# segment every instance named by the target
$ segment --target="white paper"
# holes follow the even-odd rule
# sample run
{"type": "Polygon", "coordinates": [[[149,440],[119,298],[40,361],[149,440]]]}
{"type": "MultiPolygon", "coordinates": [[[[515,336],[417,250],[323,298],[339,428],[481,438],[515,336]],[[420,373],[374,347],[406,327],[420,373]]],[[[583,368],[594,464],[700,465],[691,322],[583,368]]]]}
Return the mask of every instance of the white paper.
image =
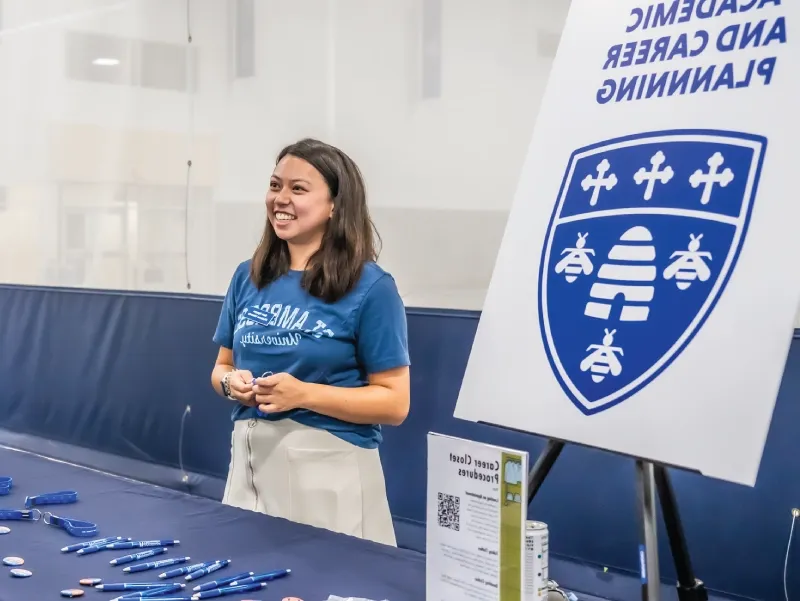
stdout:
{"type": "Polygon", "coordinates": [[[450,601],[454,599],[468,599],[472,601],[520,601],[524,572],[525,527],[527,510],[528,453],[432,433],[428,437],[428,457],[426,551],[426,600],[431,601],[450,601]]]}

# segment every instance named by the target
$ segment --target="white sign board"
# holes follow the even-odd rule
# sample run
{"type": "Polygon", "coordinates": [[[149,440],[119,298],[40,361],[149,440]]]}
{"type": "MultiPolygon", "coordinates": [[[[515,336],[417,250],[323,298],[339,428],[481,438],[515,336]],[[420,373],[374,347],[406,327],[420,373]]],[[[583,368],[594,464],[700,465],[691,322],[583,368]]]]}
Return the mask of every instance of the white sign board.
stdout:
{"type": "Polygon", "coordinates": [[[800,45],[791,26],[800,27],[800,1],[776,0],[573,0],[516,194],[454,416],[483,421],[696,470],[710,476],[753,486],[793,331],[800,293],[800,275],[795,266],[800,250],[800,209],[794,180],[800,172],[798,100],[800,96],[800,45]]]}
{"type": "Polygon", "coordinates": [[[480,601],[523,601],[525,585],[535,586],[535,579],[529,577],[525,560],[528,453],[434,433],[428,433],[426,549],[426,601],[449,601],[457,599],[480,601]]]}

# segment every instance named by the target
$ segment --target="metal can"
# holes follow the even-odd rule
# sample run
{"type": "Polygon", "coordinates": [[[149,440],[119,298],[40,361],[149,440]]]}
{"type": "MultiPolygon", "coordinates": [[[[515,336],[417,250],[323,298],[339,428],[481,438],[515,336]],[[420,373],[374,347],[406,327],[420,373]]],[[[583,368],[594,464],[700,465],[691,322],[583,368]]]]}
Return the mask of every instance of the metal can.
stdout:
{"type": "Polygon", "coordinates": [[[525,541],[525,563],[526,571],[523,595],[524,601],[544,601],[547,597],[549,574],[548,570],[549,560],[549,532],[547,524],[542,522],[529,520],[526,524],[525,541]]]}

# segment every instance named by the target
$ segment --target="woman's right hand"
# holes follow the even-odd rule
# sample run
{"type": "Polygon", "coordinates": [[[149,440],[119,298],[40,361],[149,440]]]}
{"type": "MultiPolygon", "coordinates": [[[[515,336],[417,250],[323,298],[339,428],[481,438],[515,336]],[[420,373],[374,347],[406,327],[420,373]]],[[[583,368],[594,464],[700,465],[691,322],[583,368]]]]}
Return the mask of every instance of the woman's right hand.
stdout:
{"type": "Polygon", "coordinates": [[[245,405],[252,407],[256,407],[255,393],[253,389],[253,384],[254,376],[249,370],[234,370],[229,378],[228,382],[231,392],[231,396],[235,397],[240,402],[245,405]]]}

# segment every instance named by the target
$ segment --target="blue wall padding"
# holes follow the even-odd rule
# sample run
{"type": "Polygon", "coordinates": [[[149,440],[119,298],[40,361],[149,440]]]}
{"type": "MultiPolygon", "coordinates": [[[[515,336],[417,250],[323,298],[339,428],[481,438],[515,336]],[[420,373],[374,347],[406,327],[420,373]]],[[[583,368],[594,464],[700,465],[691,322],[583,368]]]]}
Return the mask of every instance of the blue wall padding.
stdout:
{"type": "MultiPolygon", "coordinates": [[[[183,449],[184,469],[218,482],[226,474],[230,439],[229,402],[214,395],[208,378],[217,350],[211,342],[221,299],[0,286],[0,427],[22,435],[34,435],[160,466],[179,467],[179,429],[186,406],[190,404],[183,449]]],[[[696,571],[710,588],[761,600],[783,598],[782,577],[791,507],[800,506],[800,347],[793,343],[756,487],[751,489],[686,473],[671,471],[696,571]]],[[[409,328],[412,362],[412,412],[400,428],[387,428],[382,453],[393,514],[407,526],[425,523],[426,432],[435,431],[529,450],[533,460],[544,444],[540,438],[453,419],[452,413],[478,321],[477,313],[409,310],[409,328]]],[[[532,505],[530,516],[550,524],[553,554],[579,562],[636,572],[639,535],[632,460],[596,450],[568,446],[532,505]]],[[[662,576],[675,578],[664,529],[660,533],[662,576]]],[[[790,590],[800,596],[800,545],[790,563],[790,590]]],[[[419,526],[408,540],[411,546],[424,546],[424,530],[419,526]]],[[[530,382],[530,394],[534,396],[537,382],[530,382]]],[[[676,445],[683,434],[675,431],[676,445]]]]}

